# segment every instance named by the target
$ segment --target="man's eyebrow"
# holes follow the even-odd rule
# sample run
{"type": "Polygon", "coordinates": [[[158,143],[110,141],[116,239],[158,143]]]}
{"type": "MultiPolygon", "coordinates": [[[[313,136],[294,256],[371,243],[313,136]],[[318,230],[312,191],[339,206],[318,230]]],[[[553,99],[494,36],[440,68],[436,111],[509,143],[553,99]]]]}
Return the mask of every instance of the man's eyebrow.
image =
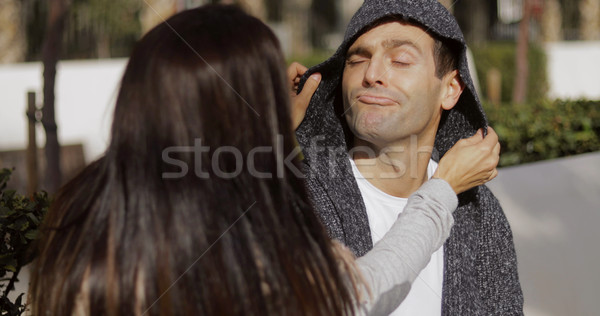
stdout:
{"type": "Polygon", "coordinates": [[[404,46],[409,46],[413,48],[418,51],[419,54],[422,54],[422,50],[412,41],[408,40],[392,39],[388,39],[383,42],[382,45],[385,49],[390,49],[399,47],[404,46]]]}
{"type": "Polygon", "coordinates": [[[351,57],[351,56],[358,55],[364,56],[369,55],[369,52],[367,48],[363,46],[356,46],[358,47],[351,48],[347,51],[346,58],[347,59],[351,57]]]}

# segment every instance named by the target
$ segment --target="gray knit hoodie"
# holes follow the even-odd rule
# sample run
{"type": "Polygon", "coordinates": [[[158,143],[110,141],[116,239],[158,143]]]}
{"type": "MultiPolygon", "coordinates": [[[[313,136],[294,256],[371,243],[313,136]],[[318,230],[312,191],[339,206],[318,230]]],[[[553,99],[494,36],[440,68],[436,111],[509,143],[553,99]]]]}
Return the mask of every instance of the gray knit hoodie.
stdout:
{"type": "MultiPolygon", "coordinates": [[[[437,160],[459,139],[473,135],[478,128],[487,127],[487,121],[469,74],[466,56],[466,45],[461,31],[453,16],[436,0],[366,0],[351,20],[346,32],[344,41],[333,56],[321,64],[309,69],[301,81],[300,88],[309,75],[315,72],[322,73],[322,80],[312,99],[303,122],[297,130],[297,138],[304,151],[308,190],[318,213],[332,238],[338,239],[346,245],[358,256],[363,255],[373,247],[365,206],[348,160],[346,139],[350,137],[348,129],[343,128],[344,118],[341,114],[341,80],[347,49],[372,23],[384,17],[394,15],[420,25],[430,33],[460,49],[459,70],[461,78],[466,87],[457,104],[452,110],[445,112],[437,133],[433,158],[437,160]]],[[[455,224],[444,246],[444,278],[442,304],[442,315],[522,315],[523,297],[518,278],[516,257],[511,230],[506,218],[497,200],[486,186],[481,186],[459,195],[459,208],[454,212],[455,224]]]]}

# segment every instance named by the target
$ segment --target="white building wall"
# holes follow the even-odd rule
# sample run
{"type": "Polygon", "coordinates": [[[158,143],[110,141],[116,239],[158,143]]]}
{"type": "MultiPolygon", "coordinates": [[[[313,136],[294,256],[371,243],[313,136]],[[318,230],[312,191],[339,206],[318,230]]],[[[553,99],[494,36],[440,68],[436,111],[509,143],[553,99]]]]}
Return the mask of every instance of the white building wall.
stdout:
{"type": "Polygon", "coordinates": [[[546,44],[545,49],[547,54],[548,62],[549,98],[574,99],[585,98],[593,100],[600,100],[600,42],[594,41],[592,42],[556,42],[546,44]]]}
{"type": "MultiPolygon", "coordinates": [[[[107,146],[110,126],[118,84],[124,70],[126,59],[116,59],[114,60],[70,61],[60,62],[57,68],[56,95],[56,118],[58,129],[59,140],[61,144],[70,144],[83,143],[85,157],[88,162],[99,157],[104,151],[107,146]]],[[[0,151],[27,148],[27,120],[25,114],[27,103],[27,91],[37,91],[37,103],[41,107],[43,97],[42,64],[38,62],[8,65],[0,65],[0,151]]],[[[40,124],[38,128],[38,146],[43,147],[45,143],[45,134],[40,124]]]]}

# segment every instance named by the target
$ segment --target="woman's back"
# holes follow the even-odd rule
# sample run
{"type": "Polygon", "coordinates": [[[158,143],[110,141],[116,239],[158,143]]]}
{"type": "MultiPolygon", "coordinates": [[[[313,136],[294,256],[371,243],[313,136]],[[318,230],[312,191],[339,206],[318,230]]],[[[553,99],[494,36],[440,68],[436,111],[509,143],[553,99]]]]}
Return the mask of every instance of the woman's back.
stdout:
{"type": "Polygon", "coordinates": [[[352,310],[353,297],[337,265],[330,242],[307,202],[301,180],[281,163],[294,151],[283,59],[275,36],[263,23],[233,7],[208,6],[178,14],[152,30],[136,45],[123,78],[114,116],[111,142],[104,157],[89,166],[60,192],[46,220],[40,255],[33,278],[30,298],[35,314],[69,315],[80,309],[91,315],[218,315],[343,314],[352,310]]]}

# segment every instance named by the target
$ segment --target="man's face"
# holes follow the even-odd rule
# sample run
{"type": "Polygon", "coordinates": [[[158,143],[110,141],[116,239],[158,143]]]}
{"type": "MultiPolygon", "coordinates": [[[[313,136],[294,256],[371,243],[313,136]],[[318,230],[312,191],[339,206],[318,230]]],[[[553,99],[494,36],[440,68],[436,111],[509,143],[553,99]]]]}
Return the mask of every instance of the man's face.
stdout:
{"type": "Polygon", "coordinates": [[[436,68],[433,53],[434,39],[421,28],[399,22],[390,22],[378,26],[361,35],[349,48],[342,80],[342,92],[346,120],[355,136],[377,146],[386,147],[416,134],[420,142],[429,140],[432,146],[441,115],[444,91],[443,86],[446,76],[442,80],[436,76],[436,68]]]}

